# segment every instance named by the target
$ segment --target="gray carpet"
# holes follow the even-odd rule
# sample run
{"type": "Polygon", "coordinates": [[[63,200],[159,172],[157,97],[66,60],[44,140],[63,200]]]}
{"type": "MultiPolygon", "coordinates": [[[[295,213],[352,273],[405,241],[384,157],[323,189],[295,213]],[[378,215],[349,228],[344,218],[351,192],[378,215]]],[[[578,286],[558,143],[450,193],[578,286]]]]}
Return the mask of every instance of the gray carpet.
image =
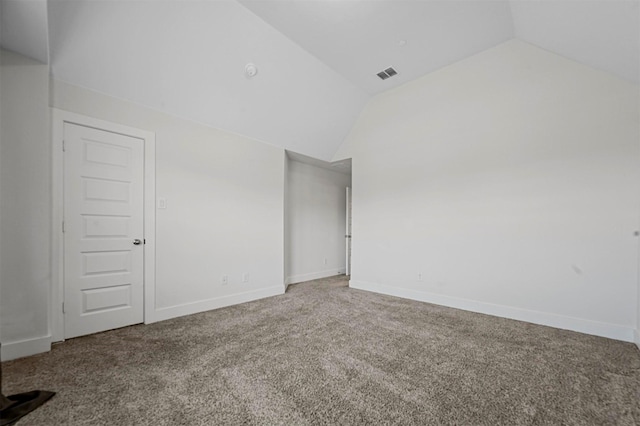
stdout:
{"type": "Polygon", "coordinates": [[[546,424],[631,425],[640,423],[640,352],[633,344],[349,289],[343,276],[291,286],[285,295],[145,326],[135,326],[71,340],[55,346],[50,353],[3,363],[5,395],[39,388],[58,392],[51,401],[21,421],[19,425],[208,425],[237,424],[285,425],[327,424],[424,424],[491,425],[546,424]]]}

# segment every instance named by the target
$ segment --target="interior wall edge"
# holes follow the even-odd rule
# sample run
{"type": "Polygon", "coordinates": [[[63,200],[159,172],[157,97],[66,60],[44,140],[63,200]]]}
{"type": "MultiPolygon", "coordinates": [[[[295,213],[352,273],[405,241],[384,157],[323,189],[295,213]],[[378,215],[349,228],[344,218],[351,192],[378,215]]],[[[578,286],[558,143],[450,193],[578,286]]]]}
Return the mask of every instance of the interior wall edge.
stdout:
{"type": "Polygon", "coordinates": [[[7,361],[47,352],[51,350],[52,337],[50,334],[45,336],[10,342],[6,342],[2,343],[0,358],[3,361],[7,361]]]}
{"type": "MultiPolygon", "coordinates": [[[[484,314],[567,330],[618,340],[628,342],[634,342],[634,329],[623,325],[607,323],[572,317],[545,312],[529,310],[515,307],[495,304],[420,291],[390,286],[385,284],[362,281],[351,279],[349,283],[349,288],[367,291],[428,303],[484,314]]],[[[635,341],[638,345],[638,330],[635,330],[635,341]]]]}
{"type": "Polygon", "coordinates": [[[21,357],[49,350],[50,345],[49,308],[49,290],[51,278],[50,251],[51,224],[49,215],[51,195],[50,180],[50,116],[48,108],[49,80],[47,66],[24,55],[1,48],[0,53],[0,83],[2,94],[1,108],[2,122],[1,134],[2,166],[1,188],[2,218],[0,223],[2,267],[0,281],[0,339],[3,344],[1,356],[3,360],[21,357]]]}
{"type": "Polygon", "coordinates": [[[55,80],[53,86],[52,107],[156,133],[156,196],[168,200],[166,209],[156,209],[156,278],[155,301],[145,312],[145,321],[149,323],[260,298],[284,292],[284,274],[283,267],[284,235],[283,222],[284,150],[221,130],[169,115],[84,88],[55,80]],[[216,197],[202,197],[203,191],[225,200],[225,208],[221,211],[216,197]],[[211,276],[229,276],[229,285],[225,286],[211,276]],[[251,278],[247,284],[239,282],[243,273],[248,273],[251,278]],[[255,291],[254,296],[244,298],[246,291],[255,291]],[[188,242],[183,235],[192,235],[188,242]],[[218,299],[231,302],[214,302],[218,299]],[[216,221],[208,220],[215,215],[216,221]]]}
{"type": "Polygon", "coordinates": [[[298,275],[294,275],[287,277],[288,284],[294,284],[308,281],[318,279],[330,277],[338,275],[345,274],[345,268],[340,268],[338,269],[332,269],[321,271],[303,274],[298,275]]]}
{"type": "Polygon", "coordinates": [[[150,319],[146,324],[199,313],[222,308],[274,296],[284,294],[284,288],[281,284],[240,293],[236,293],[229,295],[168,307],[156,308],[150,319]]]}

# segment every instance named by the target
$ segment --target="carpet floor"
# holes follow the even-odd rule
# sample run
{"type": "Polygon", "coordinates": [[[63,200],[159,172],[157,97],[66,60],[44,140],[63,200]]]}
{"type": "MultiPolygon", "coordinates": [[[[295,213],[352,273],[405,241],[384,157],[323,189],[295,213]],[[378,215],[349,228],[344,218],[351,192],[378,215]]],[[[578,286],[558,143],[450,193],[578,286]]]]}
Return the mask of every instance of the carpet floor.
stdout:
{"type": "Polygon", "coordinates": [[[139,325],[70,340],[54,346],[50,353],[2,363],[5,395],[36,389],[57,391],[53,399],[20,421],[19,425],[319,425],[385,424],[528,425],[534,424],[629,425],[640,424],[640,352],[633,344],[350,289],[344,276],[292,285],[284,295],[148,325],[139,325]]]}

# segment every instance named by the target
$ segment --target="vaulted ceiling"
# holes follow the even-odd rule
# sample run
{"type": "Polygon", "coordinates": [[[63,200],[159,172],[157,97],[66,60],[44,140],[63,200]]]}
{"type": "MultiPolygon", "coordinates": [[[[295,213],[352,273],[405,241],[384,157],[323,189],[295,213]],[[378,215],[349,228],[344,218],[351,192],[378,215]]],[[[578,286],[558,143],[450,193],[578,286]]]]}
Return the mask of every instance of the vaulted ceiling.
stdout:
{"type": "Polygon", "coordinates": [[[370,97],[492,47],[515,37],[566,57],[637,83],[640,75],[640,0],[474,0],[239,0],[195,1],[161,0],[149,1],[119,0],[2,0],[1,41],[5,47],[50,63],[54,78],[205,124],[235,132],[312,157],[330,160],[370,97]],[[391,66],[398,74],[383,81],[375,74],[391,66]],[[250,79],[244,72],[248,62],[257,65],[258,74],[250,79]]]}
{"type": "Polygon", "coordinates": [[[447,65],[492,47],[513,37],[513,26],[508,1],[343,1],[309,0],[305,1],[287,0],[239,0],[242,4],[356,85],[370,94],[375,94],[407,82],[447,65]],[[376,73],[391,66],[397,71],[398,75],[382,81],[376,73]]]}
{"type": "Polygon", "coordinates": [[[527,42],[591,66],[614,73],[637,83],[640,76],[640,10],[638,1],[542,0],[423,1],[401,0],[374,1],[288,0],[238,0],[246,7],[359,87],[371,94],[376,94],[407,82],[515,37],[527,42]],[[378,79],[376,72],[393,66],[399,75],[385,80],[378,79]]]}
{"type": "Polygon", "coordinates": [[[378,1],[284,0],[238,0],[246,7],[359,87],[371,94],[379,93],[487,49],[514,37],[575,60],[613,73],[637,83],[640,75],[640,34],[638,1],[559,1],[495,0],[471,1],[414,1],[408,0],[378,1]],[[385,80],[378,78],[376,73],[390,66],[398,71],[398,75],[385,80]]]}

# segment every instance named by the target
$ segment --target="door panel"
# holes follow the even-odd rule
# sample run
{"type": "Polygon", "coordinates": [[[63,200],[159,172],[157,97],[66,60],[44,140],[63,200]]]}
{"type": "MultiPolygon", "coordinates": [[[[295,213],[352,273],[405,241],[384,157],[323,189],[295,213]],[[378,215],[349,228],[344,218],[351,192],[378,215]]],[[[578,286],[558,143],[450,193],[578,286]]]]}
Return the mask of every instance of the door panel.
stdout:
{"type": "Polygon", "coordinates": [[[135,239],[143,239],[143,210],[144,144],[141,139],[73,124],[64,123],[64,277],[65,339],[143,322],[143,282],[144,246],[132,244],[135,239]]]}

